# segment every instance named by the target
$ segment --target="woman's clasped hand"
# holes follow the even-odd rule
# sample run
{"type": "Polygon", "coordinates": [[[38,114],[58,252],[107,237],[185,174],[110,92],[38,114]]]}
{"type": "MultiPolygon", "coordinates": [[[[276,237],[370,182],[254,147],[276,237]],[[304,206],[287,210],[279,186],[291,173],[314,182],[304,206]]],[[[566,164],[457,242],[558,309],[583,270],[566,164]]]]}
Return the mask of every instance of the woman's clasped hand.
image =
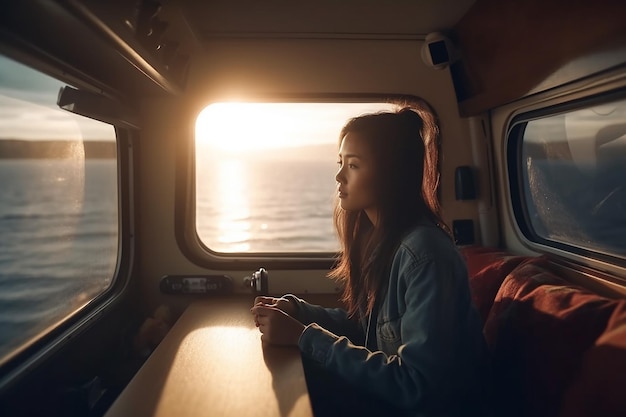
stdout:
{"type": "Polygon", "coordinates": [[[265,343],[280,345],[297,345],[301,334],[304,330],[305,326],[293,317],[295,313],[295,306],[288,300],[284,298],[266,297],[256,297],[251,311],[254,317],[255,324],[259,329],[262,335],[261,340],[265,343]]]}

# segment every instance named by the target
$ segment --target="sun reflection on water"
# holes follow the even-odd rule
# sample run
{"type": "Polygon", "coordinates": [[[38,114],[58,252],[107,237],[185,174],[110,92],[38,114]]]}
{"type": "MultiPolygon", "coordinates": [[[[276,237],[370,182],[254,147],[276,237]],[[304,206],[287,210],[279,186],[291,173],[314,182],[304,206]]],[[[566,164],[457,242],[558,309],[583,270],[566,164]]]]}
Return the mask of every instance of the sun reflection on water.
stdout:
{"type": "Polygon", "coordinates": [[[225,159],[214,162],[218,164],[217,170],[216,191],[214,197],[216,201],[215,207],[218,207],[216,222],[216,239],[218,243],[231,250],[244,252],[250,249],[249,241],[251,236],[250,211],[248,198],[249,192],[249,186],[246,180],[246,167],[242,160],[235,159],[225,159]]]}

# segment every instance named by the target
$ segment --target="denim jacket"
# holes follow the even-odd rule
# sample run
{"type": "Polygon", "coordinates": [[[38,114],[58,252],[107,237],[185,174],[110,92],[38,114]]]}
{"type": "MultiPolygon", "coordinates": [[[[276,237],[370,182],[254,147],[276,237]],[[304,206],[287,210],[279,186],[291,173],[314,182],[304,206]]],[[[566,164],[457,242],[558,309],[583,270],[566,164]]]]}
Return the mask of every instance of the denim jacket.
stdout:
{"type": "Polygon", "coordinates": [[[299,339],[299,346],[303,354],[327,369],[332,370],[366,393],[374,395],[416,416],[464,416],[483,415],[483,407],[487,399],[490,366],[480,318],[471,300],[466,267],[463,259],[451,239],[438,227],[430,222],[419,225],[403,239],[393,258],[387,291],[372,319],[359,322],[348,319],[346,310],[331,309],[309,304],[291,295],[287,295],[297,306],[296,318],[307,326],[299,339]],[[365,348],[365,334],[369,323],[372,335],[365,348]]]}

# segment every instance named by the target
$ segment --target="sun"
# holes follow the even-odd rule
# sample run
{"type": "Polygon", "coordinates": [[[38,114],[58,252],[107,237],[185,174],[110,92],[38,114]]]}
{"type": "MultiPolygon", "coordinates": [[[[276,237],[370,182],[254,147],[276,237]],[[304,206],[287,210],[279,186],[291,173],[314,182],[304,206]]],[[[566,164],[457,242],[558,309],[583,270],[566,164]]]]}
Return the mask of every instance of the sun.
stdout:
{"type": "Polygon", "coordinates": [[[235,152],[241,152],[292,146],[298,141],[297,132],[298,121],[285,116],[286,104],[225,102],[211,104],[204,109],[197,118],[196,127],[196,141],[204,145],[208,145],[222,151],[235,152]]]}

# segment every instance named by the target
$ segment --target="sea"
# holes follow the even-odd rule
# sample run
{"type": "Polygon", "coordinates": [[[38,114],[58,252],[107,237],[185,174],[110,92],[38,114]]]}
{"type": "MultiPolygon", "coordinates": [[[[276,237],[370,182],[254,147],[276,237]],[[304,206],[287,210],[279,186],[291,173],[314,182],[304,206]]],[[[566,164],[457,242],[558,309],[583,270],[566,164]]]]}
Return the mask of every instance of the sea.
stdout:
{"type": "Polygon", "coordinates": [[[77,161],[72,159],[0,159],[0,166],[0,264],[0,358],[53,325],[86,303],[109,286],[116,268],[118,239],[116,163],[114,159],[77,161]]]}
{"type": "Polygon", "coordinates": [[[333,252],[339,249],[332,222],[333,199],[336,192],[335,176],[337,167],[333,156],[326,158],[293,160],[254,158],[220,158],[197,164],[196,173],[196,213],[197,233],[206,246],[218,252],[333,252]]]}
{"type": "MultiPolygon", "coordinates": [[[[109,287],[116,270],[118,251],[118,211],[117,168],[115,159],[0,159],[0,336],[0,361],[83,306],[109,287]]],[[[197,233],[207,247],[215,251],[228,253],[244,251],[281,253],[301,251],[334,252],[338,247],[332,224],[332,204],[335,187],[336,164],[333,158],[293,161],[249,157],[245,158],[224,158],[200,162],[197,167],[196,212],[197,233]]]]}

